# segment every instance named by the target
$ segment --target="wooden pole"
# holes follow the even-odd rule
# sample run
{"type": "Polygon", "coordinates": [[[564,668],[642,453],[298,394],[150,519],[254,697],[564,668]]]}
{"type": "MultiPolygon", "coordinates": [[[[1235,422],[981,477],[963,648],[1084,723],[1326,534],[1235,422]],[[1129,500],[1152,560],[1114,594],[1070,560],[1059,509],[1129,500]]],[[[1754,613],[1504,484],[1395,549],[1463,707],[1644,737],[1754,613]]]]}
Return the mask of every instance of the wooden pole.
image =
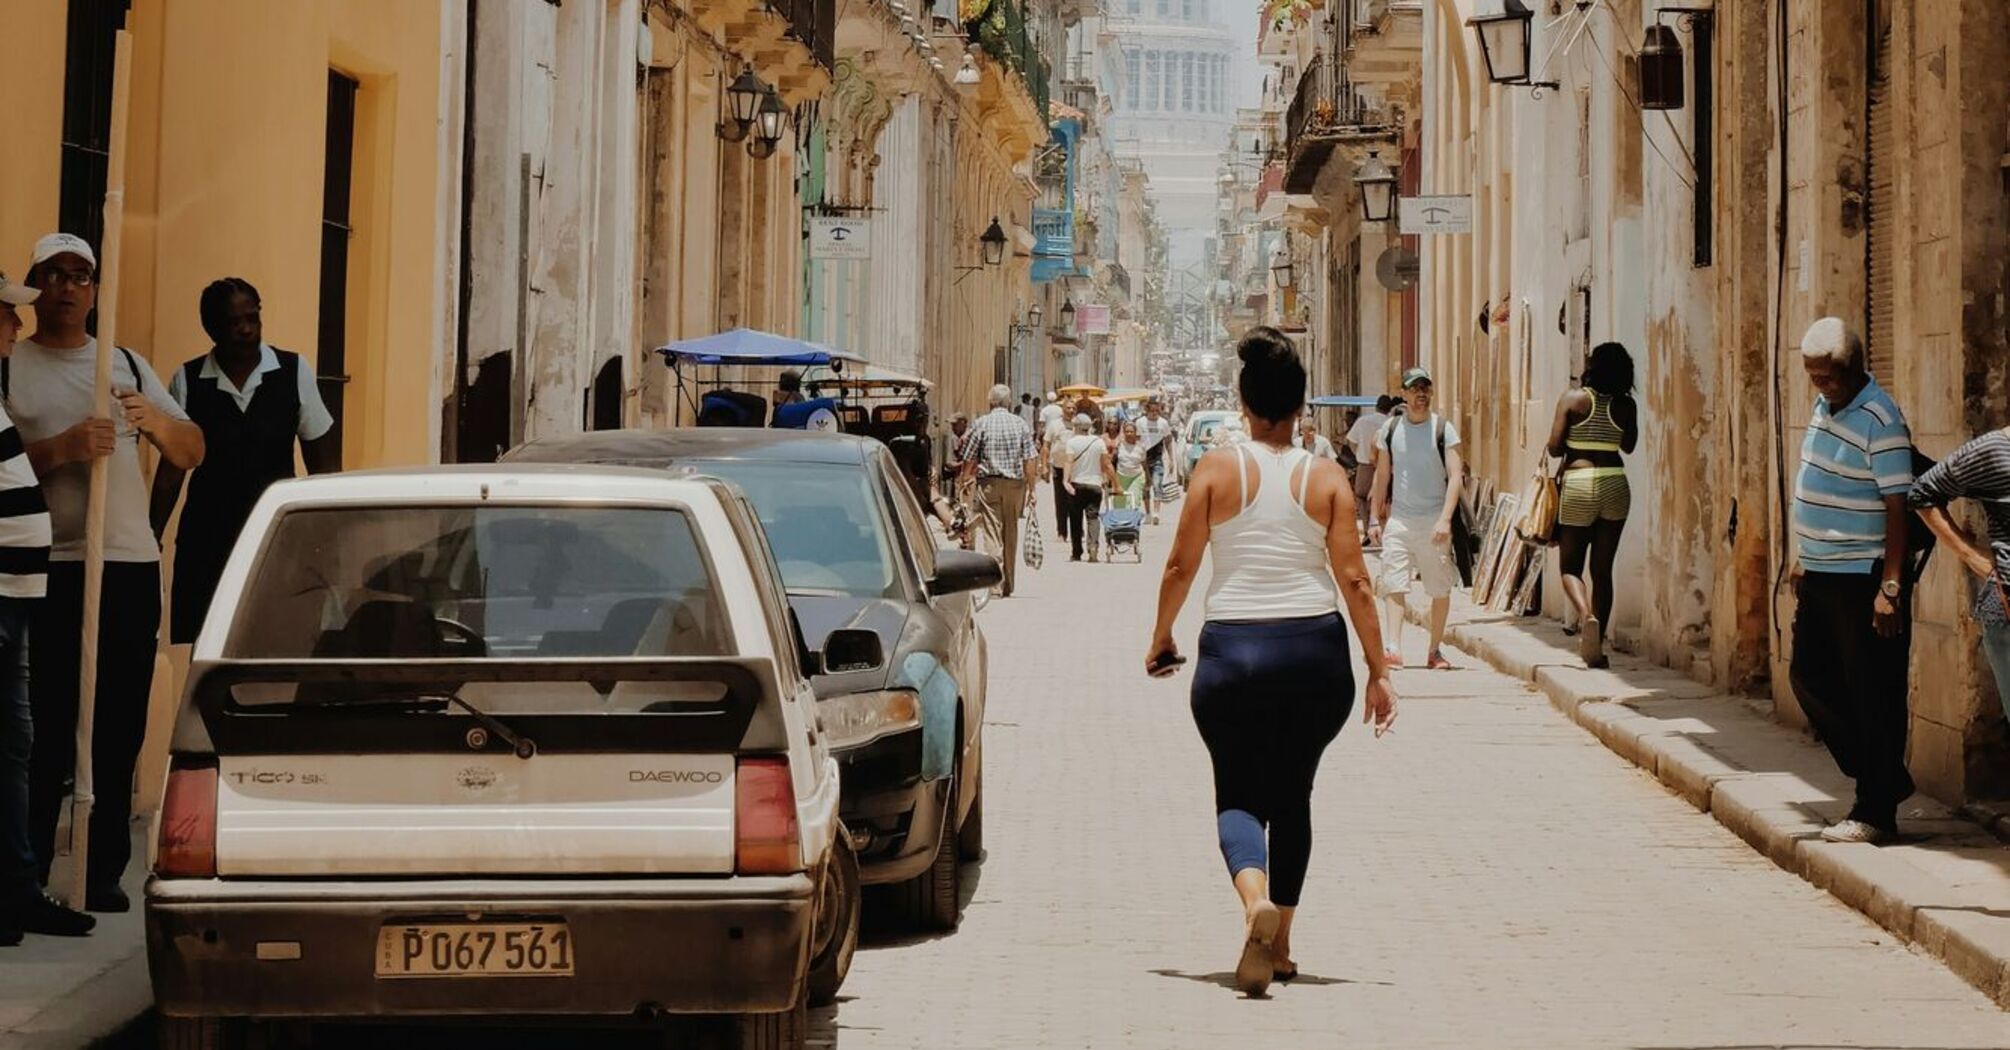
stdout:
{"type": "MultiPolygon", "coordinates": [[[[67,902],[75,909],[85,908],[91,814],[94,802],[93,751],[100,615],[104,566],[104,542],[110,456],[91,460],[86,516],[83,605],[71,837],[72,872],[67,902]]],[[[93,415],[99,419],[111,416],[111,368],[116,342],[121,263],[126,147],[131,71],[131,35],[123,28],[116,34],[104,232],[100,249],[93,415]]],[[[119,784],[112,790],[131,791],[131,784],[119,784]]]]}

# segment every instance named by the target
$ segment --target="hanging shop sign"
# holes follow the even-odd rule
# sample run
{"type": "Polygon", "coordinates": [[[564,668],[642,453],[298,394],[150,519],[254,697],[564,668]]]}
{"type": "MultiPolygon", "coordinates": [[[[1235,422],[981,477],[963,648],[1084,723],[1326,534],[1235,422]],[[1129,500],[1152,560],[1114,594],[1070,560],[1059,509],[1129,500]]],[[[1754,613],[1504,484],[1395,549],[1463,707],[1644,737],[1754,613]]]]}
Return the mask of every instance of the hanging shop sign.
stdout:
{"type": "Polygon", "coordinates": [[[1472,199],[1470,195],[1430,195],[1400,198],[1399,229],[1402,235],[1454,234],[1470,234],[1472,225],[1472,199]]]}
{"type": "Polygon", "coordinates": [[[872,236],[872,219],[863,217],[813,216],[810,220],[809,256],[813,260],[831,260],[844,261],[867,260],[871,258],[872,236]]]}
{"type": "Polygon", "coordinates": [[[1081,335],[1108,335],[1111,330],[1111,308],[1107,305],[1084,305],[1077,308],[1077,333],[1081,335]]]}

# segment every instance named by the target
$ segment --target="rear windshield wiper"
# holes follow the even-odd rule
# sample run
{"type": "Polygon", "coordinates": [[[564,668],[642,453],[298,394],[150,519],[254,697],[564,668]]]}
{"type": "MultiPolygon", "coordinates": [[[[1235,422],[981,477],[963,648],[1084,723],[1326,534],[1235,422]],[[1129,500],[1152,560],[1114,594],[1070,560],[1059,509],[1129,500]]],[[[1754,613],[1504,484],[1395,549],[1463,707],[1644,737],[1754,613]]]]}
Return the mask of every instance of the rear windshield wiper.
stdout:
{"type": "Polygon", "coordinates": [[[441,709],[451,705],[460,708],[490,732],[510,745],[517,758],[528,760],[537,753],[537,745],[533,739],[514,730],[502,720],[476,707],[456,693],[426,693],[413,695],[377,697],[353,701],[338,701],[332,706],[355,707],[403,707],[409,709],[441,709]]]}

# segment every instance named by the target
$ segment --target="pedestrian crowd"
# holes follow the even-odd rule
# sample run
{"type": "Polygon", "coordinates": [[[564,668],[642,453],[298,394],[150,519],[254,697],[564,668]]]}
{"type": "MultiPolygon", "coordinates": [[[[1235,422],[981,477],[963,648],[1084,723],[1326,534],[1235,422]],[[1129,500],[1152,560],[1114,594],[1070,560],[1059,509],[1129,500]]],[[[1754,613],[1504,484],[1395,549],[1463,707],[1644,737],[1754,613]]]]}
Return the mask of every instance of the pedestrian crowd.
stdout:
{"type": "Polygon", "coordinates": [[[72,234],[52,234],[35,243],[21,283],[0,274],[0,676],[0,946],[19,944],[26,933],[80,937],[95,928],[94,913],[125,912],[132,905],[121,885],[131,861],[131,791],[144,733],[163,619],[162,536],[180,506],[171,600],[166,609],[170,641],[191,642],[205,617],[224,562],[260,493],[273,481],[295,475],[295,443],[312,472],[338,469],[334,422],[307,361],[263,341],[260,293],[242,278],[223,278],[205,288],[195,309],[212,345],[163,382],[144,359],[122,347],[108,347],[112,397],[110,416],[97,410],[100,347],[93,333],[100,270],[93,246],[72,234]],[[88,506],[98,469],[103,468],[102,574],[90,759],[97,790],[85,841],[82,909],[57,900],[47,892],[65,800],[71,795],[81,701],[88,506]],[[159,459],[150,490],[142,466],[142,444],[159,459]],[[24,308],[33,315],[33,331],[23,339],[24,308]]]}

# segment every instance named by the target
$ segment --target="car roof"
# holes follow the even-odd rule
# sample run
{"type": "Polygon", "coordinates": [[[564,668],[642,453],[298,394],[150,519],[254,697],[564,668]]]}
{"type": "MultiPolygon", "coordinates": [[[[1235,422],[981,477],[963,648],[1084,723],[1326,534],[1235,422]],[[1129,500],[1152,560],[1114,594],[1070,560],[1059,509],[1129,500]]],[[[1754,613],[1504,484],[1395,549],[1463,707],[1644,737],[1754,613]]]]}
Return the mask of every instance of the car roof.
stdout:
{"type": "Polygon", "coordinates": [[[790,429],[709,427],[662,429],[631,429],[589,432],[535,440],[508,452],[504,463],[610,463],[659,466],[683,459],[801,462],[854,465],[866,463],[875,439],[860,436],[790,429]]]}
{"type": "Polygon", "coordinates": [[[606,499],[611,496],[652,499],[674,499],[689,503],[719,502],[712,481],[668,476],[658,470],[622,466],[537,464],[461,465],[351,471],[279,481],[268,488],[271,498],[283,506],[293,504],[455,503],[478,500],[606,499]]]}

